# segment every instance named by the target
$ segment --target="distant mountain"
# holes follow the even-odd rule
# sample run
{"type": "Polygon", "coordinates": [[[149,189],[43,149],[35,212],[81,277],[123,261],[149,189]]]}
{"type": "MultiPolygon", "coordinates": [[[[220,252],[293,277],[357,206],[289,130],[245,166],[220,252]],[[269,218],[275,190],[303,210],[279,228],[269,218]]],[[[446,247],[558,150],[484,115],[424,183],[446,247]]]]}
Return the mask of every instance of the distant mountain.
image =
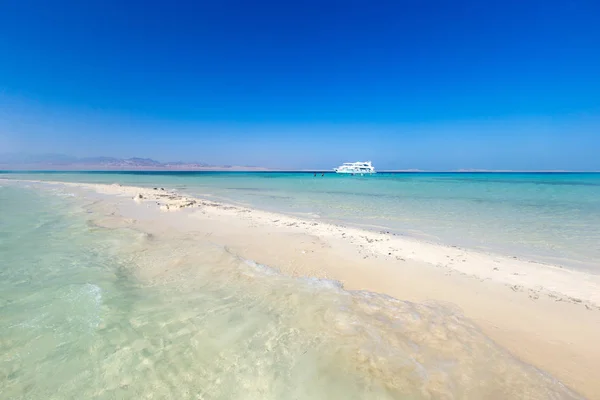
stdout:
{"type": "Polygon", "coordinates": [[[99,164],[112,163],[119,162],[119,159],[112,157],[86,157],[88,158],[83,158],[79,159],[80,162],[88,164],[99,164]]]}
{"type": "MultiPolygon", "coordinates": [[[[168,162],[164,164],[165,166],[172,167],[179,167],[189,165],[191,164],[189,163],[178,161],[174,161],[176,162],[168,162]]],[[[210,164],[202,163],[193,163],[193,165],[200,167],[211,167],[211,165],[210,164]]]]}
{"type": "Polygon", "coordinates": [[[34,169],[49,170],[55,169],[62,170],[217,170],[221,169],[230,170],[265,170],[265,168],[240,166],[216,166],[198,162],[187,162],[177,161],[164,163],[148,158],[143,158],[135,157],[126,159],[100,156],[79,158],[60,154],[36,154],[14,153],[0,154],[0,168],[9,169],[26,169],[30,170],[34,169]]]}

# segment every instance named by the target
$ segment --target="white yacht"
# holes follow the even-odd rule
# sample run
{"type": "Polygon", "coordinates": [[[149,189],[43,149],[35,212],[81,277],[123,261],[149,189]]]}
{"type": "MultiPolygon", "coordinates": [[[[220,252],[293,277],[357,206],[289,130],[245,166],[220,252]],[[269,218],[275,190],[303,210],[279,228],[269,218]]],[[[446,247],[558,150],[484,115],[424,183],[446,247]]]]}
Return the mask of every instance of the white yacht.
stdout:
{"type": "Polygon", "coordinates": [[[344,163],[337,168],[333,168],[335,172],[341,174],[375,174],[376,172],[370,160],[366,162],[362,162],[344,163]]]}

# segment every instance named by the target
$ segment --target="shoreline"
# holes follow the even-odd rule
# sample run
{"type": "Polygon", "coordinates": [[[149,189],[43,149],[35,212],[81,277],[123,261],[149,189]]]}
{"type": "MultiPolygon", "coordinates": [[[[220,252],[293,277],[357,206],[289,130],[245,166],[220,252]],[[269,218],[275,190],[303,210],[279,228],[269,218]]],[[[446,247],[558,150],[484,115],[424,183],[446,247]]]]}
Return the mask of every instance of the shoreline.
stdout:
{"type": "Polygon", "coordinates": [[[600,276],[549,262],[490,252],[428,240],[402,233],[397,233],[384,227],[370,226],[358,223],[339,221],[258,209],[220,199],[216,201],[205,197],[196,197],[165,188],[152,188],[112,184],[10,179],[0,179],[0,181],[60,185],[93,190],[102,194],[132,197],[136,203],[156,202],[161,212],[190,211],[200,208],[210,207],[213,211],[218,210],[246,213],[251,213],[258,219],[274,218],[270,223],[275,227],[288,226],[309,234],[317,234],[321,236],[331,236],[346,240],[359,247],[366,257],[384,257],[399,261],[410,261],[421,262],[480,280],[487,280],[508,285],[512,288],[522,290],[532,290],[539,294],[544,294],[554,299],[562,297],[561,301],[584,305],[600,310],[600,276]],[[582,288],[577,284],[586,279],[590,285],[582,288]],[[315,229],[319,225],[322,229],[315,229]]]}
{"type": "Polygon", "coordinates": [[[59,185],[100,194],[116,201],[120,214],[139,224],[158,224],[189,233],[199,240],[209,240],[223,245],[243,257],[279,270],[284,274],[337,280],[348,290],[367,290],[410,301],[438,301],[460,308],[463,314],[477,324],[486,335],[521,360],[550,373],[573,389],[590,398],[600,398],[600,383],[594,377],[594,370],[600,367],[600,349],[594,347],[596,338],[600,336],[600,277],[551,265],[421,241],[403,236],[378,232],[206,200],[182,195],[168,189],[99,184],[1,179],[8,182],[25,182],[46,185],[59,185]]]}

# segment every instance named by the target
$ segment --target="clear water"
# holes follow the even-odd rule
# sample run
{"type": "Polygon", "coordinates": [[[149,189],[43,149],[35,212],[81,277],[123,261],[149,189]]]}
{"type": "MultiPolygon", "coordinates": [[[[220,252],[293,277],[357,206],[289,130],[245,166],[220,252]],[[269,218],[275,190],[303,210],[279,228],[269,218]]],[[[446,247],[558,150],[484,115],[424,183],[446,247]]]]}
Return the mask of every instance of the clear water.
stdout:
{"type": "Polygon", "coordinates": [[[206,196],[269,210],[303,214],[335,221],[349,222],[419,237],[431,241],[501,253],[580,269],[595,273],[600,273],[600,173],[416,173],[382,174],[365,177],[330,174],[294,173],[134,172],[97,173],[0,174],[5,177],[129,184],[149,186],[165,186],[201,196],[206,196]]]}
{"type": "Polygon", "coordinates": [[[137,225],[134,231],[109,202],[75,197],[67,189],[2,183],[0,189],[0,399],[283,399],[483,399],[527,398],[532,399],[568,399],[577,397],[552,378],[506,354],[456,311],[437,304],[416,304],[369,293],[344,291],[334,282],[290,278],[232,254],[225,249],[178,232],[152,232],[152,226],[137,225]]]}

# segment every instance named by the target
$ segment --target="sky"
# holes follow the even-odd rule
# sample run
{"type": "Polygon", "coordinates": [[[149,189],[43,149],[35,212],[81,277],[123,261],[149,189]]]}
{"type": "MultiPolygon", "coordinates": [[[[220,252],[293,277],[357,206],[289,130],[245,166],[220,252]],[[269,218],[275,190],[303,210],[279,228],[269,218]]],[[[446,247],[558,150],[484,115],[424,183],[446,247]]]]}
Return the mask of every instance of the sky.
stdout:
{"type": "Polygon", "coordinates": [[[79,156],[149,157],[162,161],[196,161],[214,164],[255,165],[277,168],[331,168],[344,161],[371,160],[378,169],[532,169],[600,170],[600,1],[484,1],[478,0],[312,1],[83,1],[0,0],[0,152],[57,153],[79,156]]]}

